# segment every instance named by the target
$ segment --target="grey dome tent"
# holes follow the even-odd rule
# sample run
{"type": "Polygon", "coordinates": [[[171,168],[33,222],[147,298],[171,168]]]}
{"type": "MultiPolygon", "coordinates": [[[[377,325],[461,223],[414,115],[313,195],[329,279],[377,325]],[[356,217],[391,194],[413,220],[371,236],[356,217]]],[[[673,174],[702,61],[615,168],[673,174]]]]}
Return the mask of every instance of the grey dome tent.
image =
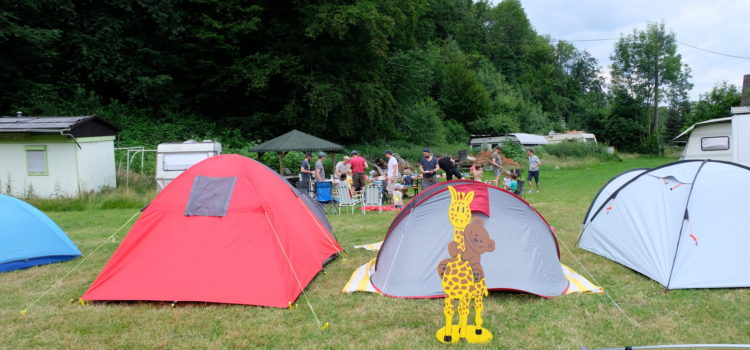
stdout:
{"type": "Polygon", "coordinates": [[[561,270],[557,240],[552,229],[542,216],[524,200],[507,191],[475,181],[456,180],[437,183],[414,197],[393,220],[378,255],[375,270],[370,281],[377,291],[391,297],[414,298],[443,297],[443,291],[437,269],[439,262],[450,257],[446,247],[453,239],[453,230],[447,213],[451,200],[448,186],[452,186],[462,192],[475,191],[475,202],[481,201],[487,206],[483,212],[473,211],[473,215],[483,218],[485,228],[495,243],[495,250],[481,255],[481,262],[486,276],[487,288],[491,290],[512,290],[526,292],[545,297],[555,297],[565,293],[570,284],[561,270]]]}
{"type": "Polygon", "coordinates": [[[612,181],[621,185],[614,189],[608,183],[595,200],[584,220],[584,227],[578,243],[579,247],[617,262],[655,280],[668,289],[750,287],[750,254],[746,253],[750,245],[750,215],[746,215],[750,201],[750,169],[735,163],[707,160],[693,160],[667,164],[650,170],[640,171],[627,181],[612,181]]]}

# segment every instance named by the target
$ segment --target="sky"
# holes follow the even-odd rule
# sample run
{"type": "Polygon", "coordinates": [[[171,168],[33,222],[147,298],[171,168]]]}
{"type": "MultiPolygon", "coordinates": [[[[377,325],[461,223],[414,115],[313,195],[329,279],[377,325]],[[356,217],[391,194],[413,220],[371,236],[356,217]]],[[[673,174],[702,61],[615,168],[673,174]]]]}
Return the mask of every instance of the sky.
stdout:
{"type": "Polygon", "coordinates": [[[678,52],[682,57],[682,61],[691,67],[694,87],[690,92],[690,100],[697,100],[700,94],[708,93],[716,84],[726,81],[741,89],[743,75],[750,74],[750,0],[524,0],[520,0],[532,25],[538,34],[569,41],[581,50],[586,50],[599,61],[605,75],[609,76],[610,55],[613,51],[616,40],[582,42],[576,40],[618,38],[622,35],[632,34],[635,29],[641,31],[646,29],[648,23],[664,22],[666,28],[676,34],[677,41],[703,49],[730,55],[748,57],[744,59],[728,57],[699,50],[683,44],[678,44],[678,52]]]}

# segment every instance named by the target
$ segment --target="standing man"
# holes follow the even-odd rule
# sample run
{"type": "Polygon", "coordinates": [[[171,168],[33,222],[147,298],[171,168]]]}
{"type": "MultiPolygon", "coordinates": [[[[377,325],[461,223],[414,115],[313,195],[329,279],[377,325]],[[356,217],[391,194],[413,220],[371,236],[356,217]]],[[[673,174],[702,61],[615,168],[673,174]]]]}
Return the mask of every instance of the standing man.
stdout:
{"type": "Polygon", "coordinates": [[[454,174],[457,179],[462,179],[461,173],[456,169],[455,164],[451,156],[442,156],[438,161],[439,168],[444,170],[446,174],[447,181],[452,181],[454,174]]]}
{"type": "Polygon", "coordinates": [[[341,175],[345,175],[350,167],[349,163],[350,161],[350,157],[348,156],[344,156],[342,161],[340,161],[335,165],[334,170],[334,178],[336,179],[340,179],[341,175]]]}
{"type": "Polygon", "coordinates": [[[496,177],[494,181],[494,186],[498,186],[503,169],[502,152],[502,148],[498,146],[494,150],[491,157],[491,164],[493,168],[494,173],[496,177]]]}
{"type": "Polygon", "coordinates": [[[436,183],[435,173],[440,169],[437,159],[434,158],[428,148],[424,148],[423,151],[423,157],[420,161],[420,170],[422,174],[422,190],[428,188],[436,183]]]}
{"type": "Polygon", "coordinates": [[[322,182],[326,180],[324,167],[323,165],[326,154],[323,152],[319,152],[318,157],[318,159],[315,164],[315,176],[316,182],[322,182]]]}
{"type": "Polygon", "coordinates": [[[353,186],[355,191],[360,191],[365,185],[365,177],[364,173],[365,169],[369,167],[365,159],[359,155],[357,151],[353,150],[351,153],[352,157],[349,162],[351,167],[353,179],[353,186]]]}
{"type": "Polygon", "coordinates": [[[390,198],[393,193],[397,180],[400,176],[398,166],[398,162],[396,158],[391,150],[387,150],[385,153],[386,158],[388,159],[386,175],[386,190],[390,198]]]}
{"type": "Polygon", "coordinates": [[[539,185],[539,167],[541,163],[538,157],[534,153],[530,148],[527,152],[529,164],[529,171],[527,177],[527,182],[529,185],[529,193],[532,193],[533,185],[532,187],[531,180],[533,176],[536,186],[536,190],[537,194],[540,190],[539,185]]]}
{"type": "Polygon", "coordinates": [[[310,165],[309,163],[312,158],[312,153],[307,152],[304,158],[301,162],[300,169],[300,180],[298,184],[298,189],[309,191],[310,185],[311,174],[314,174],[314,172],[310,170],[310,165]]]}

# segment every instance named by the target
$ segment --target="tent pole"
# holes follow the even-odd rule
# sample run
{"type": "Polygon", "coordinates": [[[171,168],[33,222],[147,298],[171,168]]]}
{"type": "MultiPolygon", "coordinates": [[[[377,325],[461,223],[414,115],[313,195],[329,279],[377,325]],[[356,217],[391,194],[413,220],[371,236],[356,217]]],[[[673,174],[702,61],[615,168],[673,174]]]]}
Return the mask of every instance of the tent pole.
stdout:
{"type": "Polygon", "coordinates": [[[625,350],[648,349],[673,349],[696,348],[700,348],[704,349],[707,348],[740,349],[750,349],[750,344],[678,344],[673,345],[657,345],[635,346],[631,346],[611,348],[602,348],[590,349],[583,346],[579,346],[579,350],[625,350]]]}

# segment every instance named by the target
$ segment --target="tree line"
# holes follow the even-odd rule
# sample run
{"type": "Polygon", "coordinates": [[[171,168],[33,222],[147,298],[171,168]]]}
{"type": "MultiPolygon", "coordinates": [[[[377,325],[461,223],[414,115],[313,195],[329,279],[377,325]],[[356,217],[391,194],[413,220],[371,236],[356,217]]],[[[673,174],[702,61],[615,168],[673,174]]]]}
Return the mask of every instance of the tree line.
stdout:
{"type": "Polygon", "coordinates": [[[305,0],[283,1],[191,0],[18,0],[0,4],[0,109],[6,116],[18,110],[37,115],[98,113],[124,126],[123,141],[149,143],[184,139],[189,134],[230,139],[239,144],[245,140],[265,140],[295,128],[344,144],[401,141],[429,146],[447,143],[465,143],[471,134],[522,132],[544,134],[553,130],[584,129],[598,134],[598,138],[626,151],[652,152],[691,122],[727,115],[722,106],[740,101],[736,86],[722,84],[696,102],[688,101],[690,71],[676,51],[676,36],[659,23],[620,37],[613,49],[610,83],[605,83],[599,63],[587,52],[535,32],[519,0],[506,0],[496,3],[466,0],[305,0]]]}

